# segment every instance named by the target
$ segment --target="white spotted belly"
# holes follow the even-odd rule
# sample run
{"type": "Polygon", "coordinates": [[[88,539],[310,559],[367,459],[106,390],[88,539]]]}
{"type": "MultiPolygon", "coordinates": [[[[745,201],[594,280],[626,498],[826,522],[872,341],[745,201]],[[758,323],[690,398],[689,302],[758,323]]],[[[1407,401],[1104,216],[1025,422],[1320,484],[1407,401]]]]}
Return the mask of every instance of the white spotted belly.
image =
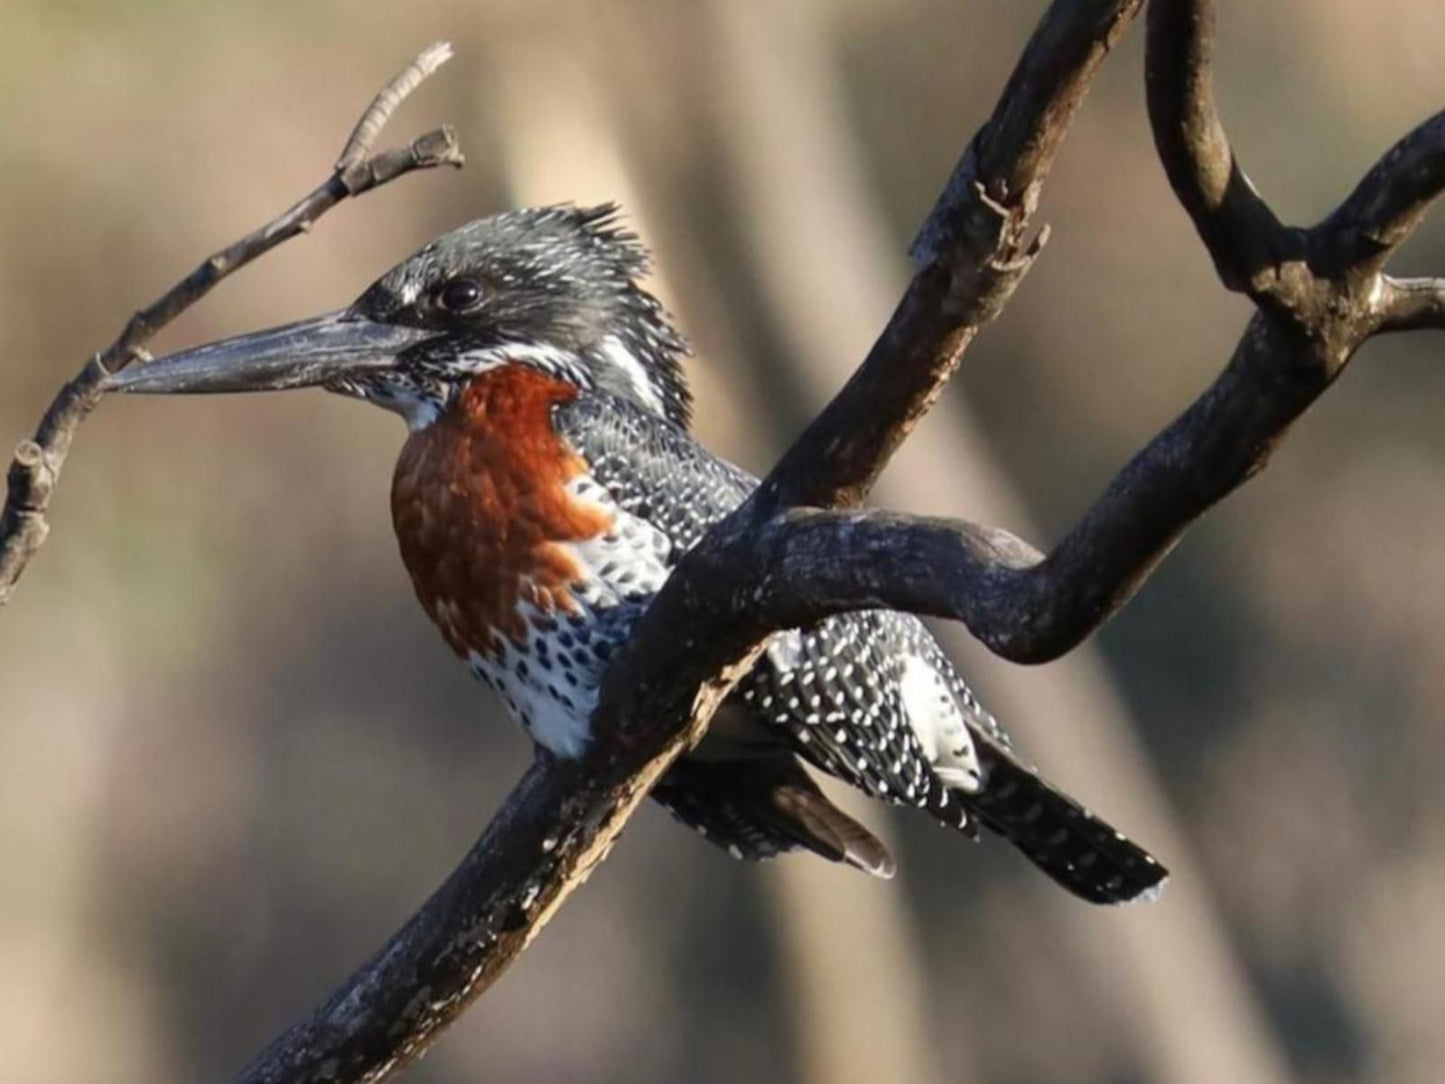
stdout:
{"type": "Polygon", "coordinates": [[[584,752],[590,735],[590,723],[607,663],[669,573],[667,539],[648,523],[610,504],[604,490],[584,477],[569,485],[577,499],[606,506],[614,526],[607,534],[581,542],[554,543],[570,557],[579,574],[568,586],[574,608],[545,612],[526,602],[518,608],[525,632],[519,639],[499,637],[500,646],[494,654],[469,653],[468,664],[474,675],[499,694],[511,715],[537,743],[561,758],[576,758],[584,752]]]}

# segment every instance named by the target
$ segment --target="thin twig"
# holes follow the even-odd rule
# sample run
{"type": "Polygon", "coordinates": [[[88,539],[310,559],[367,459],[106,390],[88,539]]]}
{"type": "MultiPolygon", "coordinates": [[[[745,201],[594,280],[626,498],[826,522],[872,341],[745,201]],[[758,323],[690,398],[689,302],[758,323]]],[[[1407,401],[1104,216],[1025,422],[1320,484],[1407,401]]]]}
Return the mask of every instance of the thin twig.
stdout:
{"type": "Polygon", "coordinates": [[[353,129],[334,167],[334,172],[340,174],[368,156],[378,136],[402,102],[440,67],[453,57],[452,45],[446,41],[438,41],[428,46],[405,68],[390,80],[375,96],[353,129]]]}
{"type": "Polygon", "coordinates": [[[402,100],[450,56],[450,46],[442,42],[429,47],[379,93],[355,129],[335,170],[315,189],[276,218],[210,256],[151,304],[133,315],[115,341],[90,360],[53,400],[32,438],[19,444],[9,470],[7,499],[0,521],[0,608],[8,602],[23,571],[48,534],[47,510],[77,427],[101,400],[100,383],[104,377],[143,357],[144,343],[228,276],[309,227],[336,204],[412,171],[446,165],[459,167],[464,161],[452,129],[445,127],[429,132],[406,146],[366,157],[382,126],[402,100]]]}

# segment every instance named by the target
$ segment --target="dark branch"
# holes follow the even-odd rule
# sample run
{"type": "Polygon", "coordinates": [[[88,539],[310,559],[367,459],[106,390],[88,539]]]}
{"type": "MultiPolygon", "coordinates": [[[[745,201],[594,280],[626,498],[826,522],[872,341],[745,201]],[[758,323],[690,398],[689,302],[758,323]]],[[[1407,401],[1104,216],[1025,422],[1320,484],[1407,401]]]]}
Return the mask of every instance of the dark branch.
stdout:
{"type": "Polygon", "coordinates": [[[454,877],[371,962],[339,988],[315,1019],[286,1035],[248,1070],[245,1081],[380,1079],[415,1055],[507,966],[611,843],[647,787],[702,728],[770,633],[840,611],[879,605],[962,619],[998,654],[1025,662],[1053,658],[1077,644],[1127,601],[1195,517],[1257,472],[1292,423],[1334,379],[1353,350],[1379,323],[1378,303],[1353,294],[1328,328],[1306,323],[1320,312],[1279,287],[1278,263],[1303,234],[1283,228],[1238,173],[1209,100],[1207,6],[1153,0],[1159,16],[1151,42],[1151,102],[1156,124],[1175,128],[1159,145],[1216,260],[1273,304],[1252,322],[1229,366],[1211,388],[1128,465],[1077,527],[1046,558],[1010,533],[989,527],[844,510],[861,500],[884,463],[936,396],[978,329],[1002,309],[1039,250],[1026,237],[1039,186],[1097,67],[1137,11],[1138,3],[1058,1],[1046,13],[989,124],[974,138],[914,246],[919,268],[896,312],[860,370],[781,461],[759,492],[684,558],[609,669],[593,722],[591,752],[574,766],[540,761],[454,877]]]}
{"type": "Polygon", "coordinates": [[[1389,332],[1428,329],[1445,329],[1445,278],[1406,278],[1400,279],[1384,276],[1385,296],[1381,304],[1382,314],[1379,332],[1389,332]]]}
{"type": "MultiPolygon", "coordinates": [[[[1211,7],[1200,0],[1152,0],[1148,59],[1151,120],[1166,170],[1229,286],[1247,291],[1262,305],[1216,383],[1129,464],[1080,523],[1047,557],[1000,529],[850,511],[947,380],[974,334],[1004,306],[1039,250],[1028,230],[1040,183],[1097,68],[1139,8],[1139,0],[1057,0],[1046,13],[990,121],[971,143],[914,246],[919,270],[864,366],[783,459],[760,491],[684,558],[607,672],[586,756],[573,763],[539,760],[459,869],[410,922],[308,1021],[284,1035],[243,1073],[245,1082],[381,1080],[411,1059],[504,970],[605,853],[648,788],[706,723],[771,632],[838,610],[881,604],[963,618],[998,653],[1030,662],[1053,657],[1077,643],[1128,599],[1194,518],[1261,468],[1292,422],[1329,386],[1361,342],[1391,321],[1431,325],[1439,291],[1383,280],[1352,264],[1345,276],[1321,277],[1298,255],[1323,236],[1282,227],[1240,174],[1214,111],[1210,90],[1211,7]]],[[[1384,159],[1352,215],[1393,230],[1429,197],[1430,155],[1423,149],[1384,159]]],[[[409,162],[351,162],[350,144],[334,182],[346,195],[409,162]]],[[[63,448],[75,423],[60,419],[54,446],[63,448]]],[[[115,360],[122,364],[142,339],[124,342],[115,360]]],[[[405,73],[383,99],[421,76],[405,73]]],[[[99,358],[79,381],[98,379],[99,358]]]]}
{"type": "MultiPolygon", "coordinates": [[[[1153,0],[1148,49],[1150,103],[1159,149],[1203,237],[1224,267],[1247,268],[1263,302],[1225,370],[1207,391],[1128,463],[1076,527],[1046,556],[1005,530],[961,522],[788,506],[781,491],[731,532],[713,535],[697,554],[699,580],[730,584],[730,592],[697,602],[717,613],[741,613],[766,630],[806,624],[838,612],[880,606],[958,619],[997,654],[1019,663],[1048,662],[1072,649],[1128,601],[1193,521],[1260,470],[1295,420],[1331,385],[1360,344],[1377,331],[1445,326],[1445,279],[1396,280],[1355,267],[1336,268],[1338,279],[1248,260],[1277,258],[1280,230],[1299,240],[1241,180],[1210,101],[1210,7],[1195,0],[1153,0]]],[[[1415,131],[1377,165],[1350,201],[1369,207],[1408,208],[1413,227],[1434,182],[1438,117],[1415,131]]],[[[935,265],[920,271],[890,329],[945,325],[933,308],[948,292],[935,265]]],[[[906,329],[894,353],[887,335],[875,349],[889,372],[939,373],[906,329]]],[[[868,403],[887,393],[881,384],[848,405],[851,417],[868,419],[868,403]]],[[[828,410],[832,411],[867,379],[874,356],[828,410]]],[[[652,649],[662,650],[668,634],[660,632],[652,649]]]]}
{"type": "Polygon", "coordinates": [[[1333,268],[1357,268],[1377,273],[1391,254],[1407,240],[1424,217],[1431,203],[1445,190],[1445,112],[1440,112],[1413,129],[1382,156],[1337,210],[1315,228],[1318,247],[1329,254],[1333,268]]]}
{"type": "Polygon", "coordinates": [[[144,346],[156,333],[207,294],[221,280],[309,227],[339,202],[415,170],[445,165],[459,166],[464,162],[453,132],[447,127],[425,134],[406,146],[367,157],[384,123],[406,95],[451,55],[445,43],[431,46],[378,94],[350,137],[336,170],[317,188],[273,220],[209,257],[149,306],[134,314],[120,335],[104,351],[92,358],[52,401],[33,437],[19,445],[8,473],[8,494],[0,525],[0,608],[8,602],[24,569],[48,535],[47,508],[78,425],[100,401],[99,384],[105,376],[144,356],[144,346]]]}
{"type": "Polygon", "coordinates": [[[1052,3],[1032,36],[989,121],[969,143],[911,249],[918,270],[900,304],[862,366],[776,466],[762,498],[767,504],[848,505],[861,501],[888,460],[936,398],[977,332],[1003,309],[1042,247],[1044,235],[1029,241],[1029,224],[1044,177],[1099,67],[1141,7],[1142,0],[1079,0],[1052,3]]]}
{"type": "MultiPolygon", "coordinates": [[[[680,563],[610,667],[592,723],[590,751],[575,764],[539,761],[450,882],[372,960],[337,989],[317,1016],[276,1041],[244,1074],[244,1081],[381,1080],[415,1056],[515,958],[616,837],[636,803],[688,742],[702,733],[714,710],[777,627],[740,586],[753,580],[752,537],[780,496],[795,504],[802,493],[816,503],[855,503],[954,367],[977,328],[1002,308],[1038,248],[1023,241],[1028,209],[983,197],[975,184],[985,184],[966,158],[930,220],[949,241],[928,255],[864,370],[792,448],[756,497],[718,527],[680,563]]],[[[994,116],[1006,118],[988,156],[997,176],[1035,191],[1097,67],[1139,6],[1139,0],[1058,0],[1050,8],[994,116]]]]}
{"type": "Polygon", "coordinates": [[[1277,266],[1302,254],[1302,237],[1281,224],[1240,168],[1217,113],[1213,91],[1214,6],[1211,0],[1151,3],[1147,24],[1146,93],[1155,144],[1174,192],[1193,222],[1215,264],[1220,280],[1230,289],[1248,293],[1258,301],[1269,295],[1277,266]]]}
{"type": "Polygon", "coordinates": [[[1228,367],[1206,392],[1127,464],[1077,526],[1046,556],[1006,530],[963,522],[857,511],[785,510],[706,556],[706,577],[732,585],[730,594],[705,600],[718,612],[747,610],[767,630],[805,625],[835,613],[877,606],[960,620],[996,654],[1018,663],[1042,663],[1068,653],[1130,599],[1194,519],[1260,470],[1291,424],[1334,378],[1311,361],[1307,342],[1258,316],[1245,335],[1228,367]]]}
{"type": "Polygon", "coordinates": [[[238,1075],[238,1084],[304,1084],[381,1080],[425,1049],[437,1035],[499,976],[508,962],[525,948],[569,890],[605,857],[612,839],[661,771],[662,764],[637,747],[615,742],[582,765],[541,759],[528,770],[501,811],[455,871],[383,949],[357,971],[312,1017],[285,1033],[238,1075]]]}

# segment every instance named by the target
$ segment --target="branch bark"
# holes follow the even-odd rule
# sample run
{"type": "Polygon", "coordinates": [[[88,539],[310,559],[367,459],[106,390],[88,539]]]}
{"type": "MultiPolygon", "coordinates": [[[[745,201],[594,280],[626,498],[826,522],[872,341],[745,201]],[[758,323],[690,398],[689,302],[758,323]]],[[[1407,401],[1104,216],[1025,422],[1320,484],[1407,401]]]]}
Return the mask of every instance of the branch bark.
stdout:
{"type": "Polygon", "coordinates": [[[1170,184],[1203,240],[1225,285],[1259,299],[1267,296],[1271,271],[1291,254],[1298,256],[1302,239],[1282,225],[1243,172],[1226,135],[1213,98],[1214,9],[1211,3],[1152,4],[1148,21],[1148,61],[1146,69],[1146,94],[1154,139],[1170,184]]]}
{"type": "Polygon", "coordinates": [[[144,346],[151,338],[225,278],[287,240],[310,229],[317,220],[339,202],[385,184],[411,171],[446,165],[460,168],[464,160],[453,130],[445,126],[421,135],[407,145],[372,154],[373,144],[394,111],[413,90],[452,55],[450,45],[440,41],[428,47],[376,95],[353,130],[332,173],[311,192],[275,218],[207,258],[150,305],[136,312],[113,343],[91,358],[54,399],[31,438],[19,443],[9,470],[7,499],[0,521],[0,608],[8,602],[24,569],[48,536],[48,507],[78,426],[101,401],[100,382],[108,375],[145,356],[144,346]]]}

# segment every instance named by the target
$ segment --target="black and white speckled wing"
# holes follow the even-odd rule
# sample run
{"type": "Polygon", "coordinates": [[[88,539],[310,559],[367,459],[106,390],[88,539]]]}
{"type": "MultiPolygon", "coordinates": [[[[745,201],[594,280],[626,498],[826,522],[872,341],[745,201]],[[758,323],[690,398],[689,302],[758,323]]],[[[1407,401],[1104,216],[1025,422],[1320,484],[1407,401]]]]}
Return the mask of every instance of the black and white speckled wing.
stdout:
{"type": "MultiPolygon", "coordinates": [[[[975,728],[1006,749],[1010,740],[961,679],[924,625],[911,615],[875,609],[828,619],[806,632],[779,634],[737,693],[760,718],[787,733],[804,756],[818,766],[871,793],[896,801],[926,805],[930,765],[954,785],[970,786],[966,728],[975,728]],[[929,725],[922,738],[908,724],[910,710],[913,721],[929,725]]],[[[745,500],[758,483],[753,476],[705,451],[688,433],[622,401],[592,395],[558,410],[557,429],[587,458],[590,476],[628,513],[659,528],[675,546],[671,562],[700,540],[706,530],[745,500]]]]}
{"type": "MultiPolygon", "coordinates": [[[[733,695],[749,715],[813,765],[883,800],[925,809],[943,823],[973,833],[975,821],[1006,837],[1052,878],[1076,894],[1096,902],[1117,902],[1148,895],[1167,874],[1151,856],[1044,781],[1012,754],[1008,737],[972,694],[925,626],[912,615],[873,609],[835,616],[808,629],[778,634],[733,695]]],[[[758,485],[754,477],[708,453],[685,431],[626,402],[606,396],[585,396],[556,410],[556,429],[588,460],[590,477],[624,512],[660,530],[673,545],[665,559],[670,566],[758,485]]]]}
{"type": "Polygon", "coordinates": [[[554,427],[587,461],[591,478],[607,490],[620,508],[659,529],[674,546],[673,563],[701,539],[706,530],[743,502],[758,484],[752,475],[704,450],[687,432],[623,399],[592,393],[555,409],[554,427]]]}

